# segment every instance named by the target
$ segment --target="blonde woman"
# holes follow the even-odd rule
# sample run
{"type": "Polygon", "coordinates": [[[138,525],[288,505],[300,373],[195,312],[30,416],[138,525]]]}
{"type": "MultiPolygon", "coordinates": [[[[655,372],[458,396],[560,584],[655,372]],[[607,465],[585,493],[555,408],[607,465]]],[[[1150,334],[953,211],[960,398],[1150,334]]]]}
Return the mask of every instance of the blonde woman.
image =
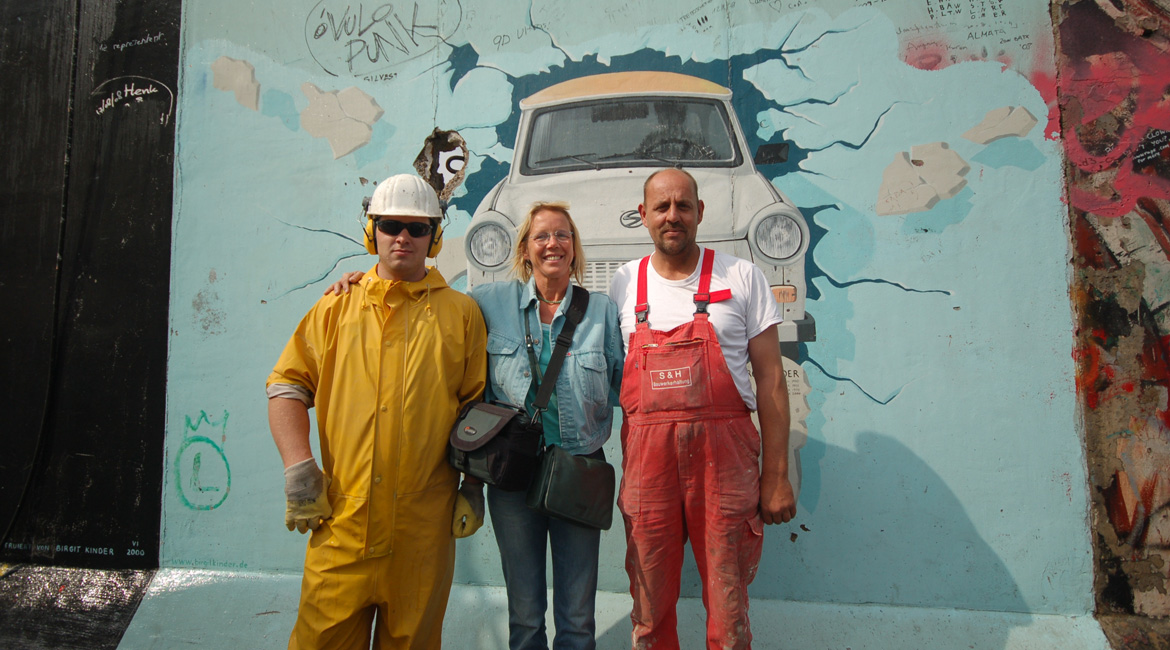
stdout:
{"type": "MultiPolygon", "coordinates": [[[[544,202],[533,205],[518,230],[513,269],[516,280],[477,286],[470,292],[482,310],[488,331],[488,384],[484,397],[531,408],[536,394],[525,338],[525,319],[532,337],[542,376],[572,298],[571,280],[581,283],[585,261],[578,231],[564,202],[544,202]]],[[[545,622],[547,585],[545,551],[547,545],[552,552],[555,648],[591,649],[595,647],[594,604],[597,584],[600,531],[536,513],[525,505],[525,492],[508,492],[489,486],[487,500],[508,594],[510,650],[547,649],[545,622]]],[[[574,332],[571,345],[543,419],[545,445],[557,445],[574,454],[603,459],[602,446],[610,435],[614,407],[617,403],[624,358],[615,304],[604,294],[591,292],[585,316],[574,332]]]]}

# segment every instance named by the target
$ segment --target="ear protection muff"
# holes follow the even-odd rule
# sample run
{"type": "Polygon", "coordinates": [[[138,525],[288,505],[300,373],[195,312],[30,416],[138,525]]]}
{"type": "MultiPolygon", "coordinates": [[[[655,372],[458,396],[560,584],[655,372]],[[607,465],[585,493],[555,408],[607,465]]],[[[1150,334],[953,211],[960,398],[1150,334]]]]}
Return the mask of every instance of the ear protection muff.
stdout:
{"type": "Polygon", "coordinates": [[[441,220],[434,220],[430,244],[429,244],[427,258],[436,258],[442,249],[443,245],[442,237],[443,233],[443,229],[441,224],[441,220]]]}
{"type": "Polygon", "coordinates": [[[373,216],[368,214],[368,208],[372,197],[364,197],[362,203],[362,210],[363,214],[366,218],[366,224],[364,230],[364,241],[367,252],[371,254],[377,255],[376,241],[374,232],[375,226],[375,222],[373,216]]]}
{"type": "Polygon", "coordinates": [[[427,258],[436,258],[442,249],[443,243],[442,239],[443,233],[442,222],[446,216],[447,206],[447,201],[440,199],[439,204],[441,217],[433,221],[432,237],[428,249],[427,258]]]}

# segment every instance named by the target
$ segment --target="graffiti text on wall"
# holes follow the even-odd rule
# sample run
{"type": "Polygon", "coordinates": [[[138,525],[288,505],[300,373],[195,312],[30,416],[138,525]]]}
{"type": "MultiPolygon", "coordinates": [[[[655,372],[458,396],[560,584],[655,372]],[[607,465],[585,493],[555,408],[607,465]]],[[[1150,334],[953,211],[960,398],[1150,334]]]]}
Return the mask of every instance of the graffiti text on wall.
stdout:
{"type": "Polygon", "coordinates": [[[175,484],[183,504],[193,510],[214,510],[223,504],[230,492],[231,471],[223,446],[226,441],[226,426],[230,415],[226,410],[219,421],[213,421],[204,410],[199,415],[193,422],[190,416],[186,417],[184,439],[178,451],[174,467],[175,484]],[[219,443],[205,435],[191,435],[205,425],[219,430],[219,443]]]}
{"type": "Polygon", "coordinates": [[[305,24],[306,43],[313,58],[327,72],[335,76],[369,76],[430,52],[458,29],[463,14],[458,0],[441,0],[436,4],[426,3],[350,2],[343,0],[321,0],[308,14],[305,24]]]}
{"type": "Polygon", "coordinates": [[[8,551],[28,552],[34,555],[45,557],[55,557],[59,554],[77,554],[113,557],[117,556],[138,557],[145,557],[145,550],[141,548],[138,541],[132,541],[130,548],[116,549],[110,546],[83,544],[61,544],[5,542],[4,549],[8,551]]]}
{"type": "MultiPolygon", "coordinates": [[[[141,38],[120,43],[116,43],[111,47],[116,51],[122,51],[128,48],[163,42],[163,35],[161,31],[154,34],[145,36],[141,38]]],[[[109,50],[110,46],[104,43],[99,46],[100,51],[104,52],[109,50]]]]}
{"type": "Polygon", "coordinates": [[[125,76],[110,79],[98,85],[90,95],[98,102],[94,113],[100,116],[117,107],[128,108],[140,104],[157,104],[160,111],[158,124],[168,125],[174,104],[174,94],[167,85],[154,79],[138,76],[125,76]],[[165,105],[159,101],[165,98],[165,105]]]}

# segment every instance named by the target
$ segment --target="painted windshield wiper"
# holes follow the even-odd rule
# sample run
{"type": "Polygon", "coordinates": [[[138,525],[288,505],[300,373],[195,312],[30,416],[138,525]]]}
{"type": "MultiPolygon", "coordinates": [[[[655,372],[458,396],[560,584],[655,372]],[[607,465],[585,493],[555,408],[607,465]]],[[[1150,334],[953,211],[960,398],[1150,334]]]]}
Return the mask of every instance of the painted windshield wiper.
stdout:
{"type": "Polygon", "coordinates": [[[643,159],[652,159],[670,166],[678,165],[682,163],[684,159],[678,158],[668,159],[652,153],[646,152],[640,152],[636,154],[643,159]]]}
{"type": "Polygon", "coordinates": [[[603,156],[597,159],[600,161],[606,161],[616,159],[630,158],[643,159],[647,157],[646,155],[636,152],[621,152],[603,156]]]}
{"type": "Polygon", "coordinates": [[[592,161],[581,157],[584,156],[590,156],[595,157],[598,155],[594,153],[581,153],[579,154],[565,155],[543,160],[539,164],[543,165],[562,161],[570,159],[580,162],[591,167],[595,170],[601,169],[599,168],[601,167],[592,161]]]}

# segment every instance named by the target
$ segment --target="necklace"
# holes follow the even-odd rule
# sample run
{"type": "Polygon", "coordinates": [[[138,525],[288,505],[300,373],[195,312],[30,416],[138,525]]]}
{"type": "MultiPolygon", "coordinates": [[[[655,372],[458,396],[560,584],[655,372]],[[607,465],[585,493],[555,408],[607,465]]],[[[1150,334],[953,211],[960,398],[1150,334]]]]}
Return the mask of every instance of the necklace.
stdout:
{"type": "Polygon", "coordinates": [[[559,300],[552,301],[546,299],[537,292],[536,296],[540,302],[550,305],[558,305],[563,302],[563,298],[559,300]]]}

